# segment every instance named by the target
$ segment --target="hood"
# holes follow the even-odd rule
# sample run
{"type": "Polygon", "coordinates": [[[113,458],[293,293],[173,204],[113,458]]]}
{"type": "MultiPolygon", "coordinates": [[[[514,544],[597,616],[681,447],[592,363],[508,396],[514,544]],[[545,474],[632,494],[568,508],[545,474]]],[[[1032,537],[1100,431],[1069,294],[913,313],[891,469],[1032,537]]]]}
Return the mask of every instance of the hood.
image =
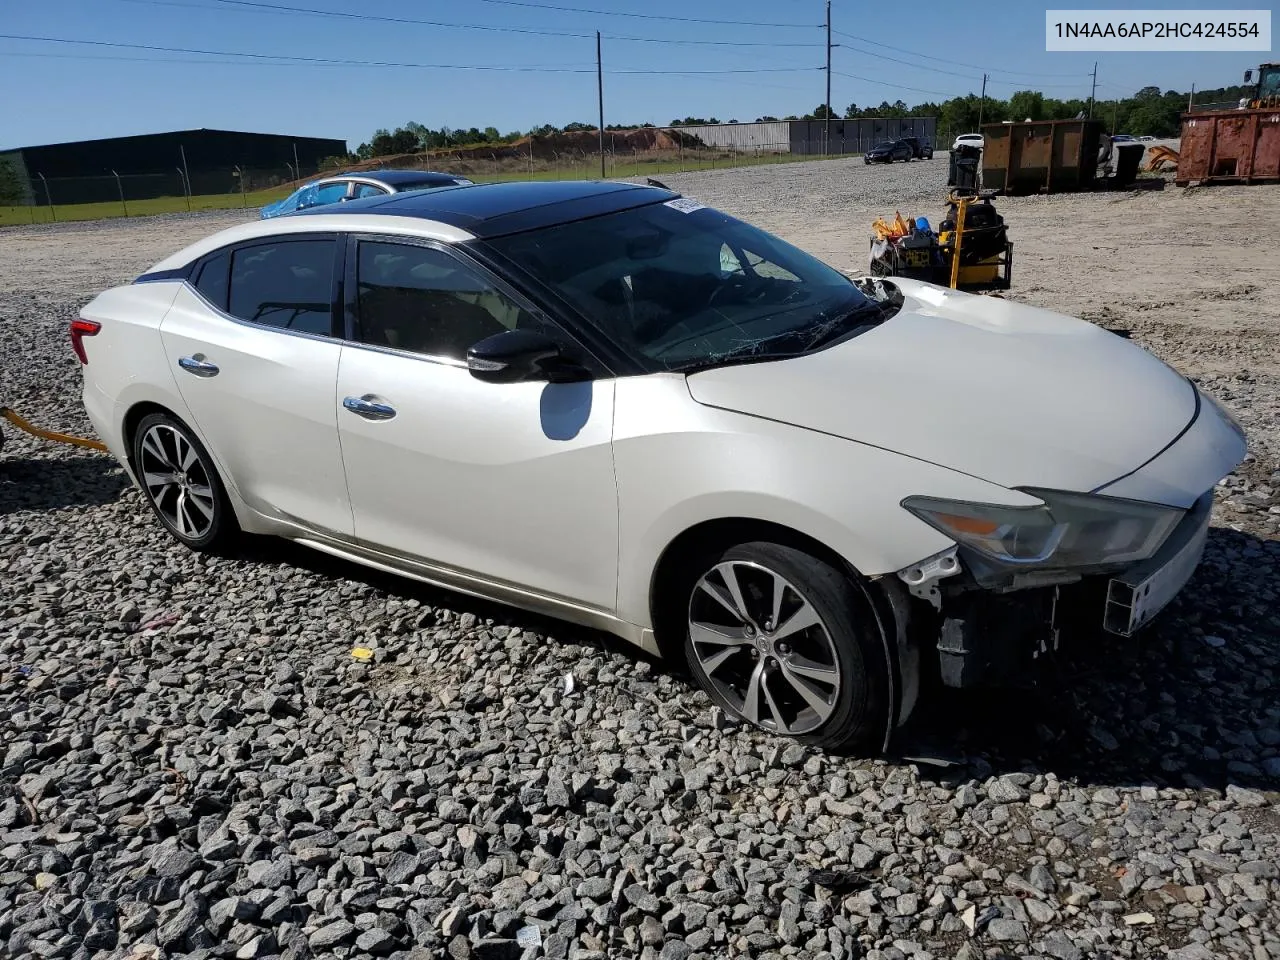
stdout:
{"type": "Polygon", "coordinates": [[[700,403],[815,430],[929,461],[1006,487],[1035,486],[1090,492],[1141,466],[1170,444],[1194,418],[1198,403],[1193,385],[1144,349],[1085,321],[1001,299],[967,294],[911,280],[893,278],[906,297],[899,312],[876,329],[806,357],[705,370],[687,377],[691,395],[700,403]]]}

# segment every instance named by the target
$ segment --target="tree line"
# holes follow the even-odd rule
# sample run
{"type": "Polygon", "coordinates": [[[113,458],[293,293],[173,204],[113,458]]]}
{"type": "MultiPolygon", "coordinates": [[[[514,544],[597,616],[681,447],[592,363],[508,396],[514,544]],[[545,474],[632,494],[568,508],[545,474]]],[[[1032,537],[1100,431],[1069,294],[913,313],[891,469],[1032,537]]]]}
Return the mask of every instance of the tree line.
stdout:
{"type": "MultiPolygon", "coordinates": [[[[927,101],[910,106],[901,99],[872,106],[848,105],[842,116],[832,109],[831,119],[849,119],[935,116],[940,130],[976,130],[980,118],[985,124],[1009,120],[1063,120],[1089,113],[1087,98],[1057,99],[1032,90],[1022,90],[1004,99],[970,94],[940,102],[927,101]]],[[[380,129],[354,153],[357,159],[495,144],[509,144],[527,136],[540,137],[597,130],[596,124],[576,122],[561,126],[546,124],[523,131],[500,132],[496,127],[432,129],[413,121],[392,131],[380,129]]],[[[1177,137],[1189,94],[1148,85],[1131,97],[1114,100],[1094,100],[1093,116],[1104,121],[1110,131],[1138,136],[1177,137]]],[[[1235,101],[1248,94],[1248,87],[1234,86],[1196,92],[1196,101],[1203,103],[1235,101]]],[[[768,115],[756,117],[755,122],[826,119],[829,113],[823,104],[806,114],[777,117],[768,115]]],[[[689,116],[672,120],[669,126],[733,124],[739,121],[689,116]]],[[[606,131],[654,127],[651,122],[638,125],[606,124],[606,131]]]]}

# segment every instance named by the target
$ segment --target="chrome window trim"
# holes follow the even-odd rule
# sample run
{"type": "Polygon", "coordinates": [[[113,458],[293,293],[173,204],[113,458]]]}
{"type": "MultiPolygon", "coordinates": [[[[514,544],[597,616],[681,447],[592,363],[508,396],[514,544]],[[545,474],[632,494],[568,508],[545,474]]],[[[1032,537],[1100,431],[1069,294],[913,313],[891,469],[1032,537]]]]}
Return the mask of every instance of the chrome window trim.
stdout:
{"type": "MultiPolygon", "coordinates": [[[[188,264],[188,276],[180,281],[216,318],[250,329],[322,342],[465,370],[468,366],[465,359],[418,353],[382,345],[364,343],[347,337],[345,327],[341,336],[316,334],[247,320],[233,316],[207,299],[192,281],[196,266],[225,252],[229,257],[240,247],[261,245],[322,235],[338,244],[347,244],[352,240],[403,244],[432,247],[479,271],[482,276],[494,283],[497,290],[534,314],[548,321],[571,338],[606,374],[601,379],[617,379],[617,374],[592,351],[553,317],[548,316],[486,266],[467,257],[460,257],[454,247],[463,241],[411,234],[382,233],[376,230],[356,229],[340,230],[317,230],[313,232],[304,231],[267,234],[250,239],[235,242],[205,253],[188,264]]],[[[346,305],[345,300],[340,306],[345,314],[346,305]]]]}
{"type": "Polygon", "coordinates": [[[344,339],[330,335],[316,334],[243,319],[230,314],[207,299],[191,280],[191,276],[196,273],[195,266],[224,253],[229,256],[228,273],[228,292],[230,287],[230,271],[233,267],[235,251],[243,248],[280,242],[320,238],[328,240],[335,245],[335,255],[345,241],[345,234],[331,230],[317,230],[311,233],[305,232],[272,234],[230,244],[203,255],[192,262],[187,277],[182,280],[183,285],[219,319],[223,319],[244,327],[325,342],[342,344],[344,339]]]}
{"type": "Polygon", "coordinates": [[[214,313],[217,319],[223,320],[242,326],[261,331],[319,341],[412,359],[421,360],[442,365],[463,368],[467,367],[465,360],[435,355],[427,355],[400,349],[372,344],[367,344],[336,336],[315,334],[241,319],[230,314],[213,304],[187,279],[180,282],[207,308],[214,313]]]}

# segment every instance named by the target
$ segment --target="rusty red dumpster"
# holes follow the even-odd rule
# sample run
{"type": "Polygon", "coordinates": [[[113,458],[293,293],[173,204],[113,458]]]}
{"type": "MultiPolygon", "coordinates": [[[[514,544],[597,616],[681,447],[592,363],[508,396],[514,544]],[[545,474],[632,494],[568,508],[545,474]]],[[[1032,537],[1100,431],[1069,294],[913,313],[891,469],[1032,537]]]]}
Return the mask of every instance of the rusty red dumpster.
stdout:
{"type": "Polygon", "coordinates": [[[1280,107],[1261,109],[1243,109],[1187,114],[1183,116],[1181,141],[1175,182],[1180,186],[1196,183],[1243,183],[1280,182],[1280,107]]]}

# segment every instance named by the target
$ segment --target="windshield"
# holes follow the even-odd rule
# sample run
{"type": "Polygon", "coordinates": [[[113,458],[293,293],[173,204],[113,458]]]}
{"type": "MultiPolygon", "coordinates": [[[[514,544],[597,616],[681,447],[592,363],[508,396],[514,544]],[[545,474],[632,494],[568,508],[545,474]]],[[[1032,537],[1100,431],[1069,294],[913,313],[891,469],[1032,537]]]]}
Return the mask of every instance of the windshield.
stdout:
{"type": "Polygon", "coordinates": [[[685,369],[748,358],[765,358],[817,348],[819,339],[830,343],[836,327],[854,316],[879,321],[881,308],[842,274],[772,235],[691,200],[680,199],[492,240],[490,245],[558,293],[590,321],[653,370],[685,369]]]}
{"type": "Polygon", "coordinates": [[[1260,73],[1258,98],[1266,98],[1280,96],[1280,67],[1263,69],[1260,73]]]}

